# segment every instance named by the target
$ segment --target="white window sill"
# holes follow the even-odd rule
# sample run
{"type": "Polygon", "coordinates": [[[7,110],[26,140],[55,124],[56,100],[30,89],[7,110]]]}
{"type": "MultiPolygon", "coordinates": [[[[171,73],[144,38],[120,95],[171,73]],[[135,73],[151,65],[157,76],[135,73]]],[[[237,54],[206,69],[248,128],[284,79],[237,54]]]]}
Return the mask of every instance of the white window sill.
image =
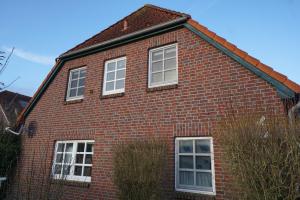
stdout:
{"type": "Polygon", "coordinates": [[[216,194],[216,192],[214,192],[202,191],[198,190],[194,189],[196,190],[190,189],[183,189],[177,188],[175,189],[177,192],[181,192],[192,193],[206,195],[215,196],[216,194]]]}
{"type": "Polygon", "coordinates": [[[122,90],[118,90],[107,92],[103,92],[102,96],[103,95],[104,96],[116,94],[120,94],[125,92],[125,91],[123,88],[122,90]]]}
{"type": "Polygon", "coordinates": [[[174,82],[163,83],[155,84],[151,84],[153,85],[149,84],[148,87],[148,88],[152,88],[161,87],[173,85],[178,84],[178,81],[174,81],[174,82]]]}
{"type": "Polygon", "coordinates": [[[80,100],[84,99],[84,96],[82,96],[78,97],[66,98],[66,101],[71,101],[80,100]]]}
{"type": "Polygon", "coordinates": [[[52,177],[54,178],[53,179],[57,180],[68,181],[74,181],[86,183],[90,183],[91,181],[91,177],[81,177],[71,176],[67,176],[63,178],[59,177],[61,176],[56,175],[52,177]]]}

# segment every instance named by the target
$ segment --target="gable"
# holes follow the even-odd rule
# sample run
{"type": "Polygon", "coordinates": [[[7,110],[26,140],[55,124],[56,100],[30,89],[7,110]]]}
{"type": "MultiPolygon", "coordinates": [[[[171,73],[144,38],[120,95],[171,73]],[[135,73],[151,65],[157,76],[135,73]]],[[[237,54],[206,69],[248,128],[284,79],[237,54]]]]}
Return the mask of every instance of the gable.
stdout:
{"type": "Polygon", "coordinates": [[[28,115],[56,75],[63,66],[66,61],[92,54],[126,44],[132,42],[173,30],[179,28],[185,27],[230,57],[255,74],[269,83],[276,88],[281,98],[293,98],[300,93],[300,86],[297,84],[291,81],[285,76],[275,71],[236,47],[236,46],[230,43],[225,40],[190,18],[190,16],[185,14],[175,12],[153,6],[147,5],[122,20],[121,20],[114,25],[63,54],[57,59],[57,62],[40,87],[35,94],[30,103],[19,118],[20,120],[24,118],[28,115]],[[131,31],[126,32],[127,34],[120,32],[120,30],[124,25],[124,21],[128,20],[127,24],[128,28],[133,21],[142,21],[145,17],[149,18],[149,13],[155,13],[154,12],[160,13],[159,15],[167,15],[162,17],[162,21],[157,20],[150,26],[145,23],[139,27],[132,28],[131,31]],[[110,32],[117,33],[109,37],[105,36],[107,31],[110,32]]]}

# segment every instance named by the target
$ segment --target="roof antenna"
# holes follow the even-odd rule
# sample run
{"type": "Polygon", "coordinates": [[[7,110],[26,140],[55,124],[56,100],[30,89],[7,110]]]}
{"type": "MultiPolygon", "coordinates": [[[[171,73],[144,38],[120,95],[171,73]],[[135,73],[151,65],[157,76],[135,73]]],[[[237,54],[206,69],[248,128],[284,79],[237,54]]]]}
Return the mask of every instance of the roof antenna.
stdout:
{"type": "Polygon", "coordinates": [[[128,24],[127,20],[124,20],[123,27],[123,31],[124,31],[128,29],[128,24]]]}

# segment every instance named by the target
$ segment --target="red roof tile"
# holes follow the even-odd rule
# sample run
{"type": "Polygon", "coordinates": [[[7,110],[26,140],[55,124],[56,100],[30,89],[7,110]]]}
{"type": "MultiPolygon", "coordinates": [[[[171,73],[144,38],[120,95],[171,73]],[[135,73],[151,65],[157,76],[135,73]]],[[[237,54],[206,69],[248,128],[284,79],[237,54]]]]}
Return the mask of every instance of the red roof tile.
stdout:
{"type": "Polygon", "coordinates": [[[160,24],[177,19],[183,17],[190,17],[189,15],[182,13],[177,12],[155,6],[154,5],[146,4],[141,8],[122,19],[109,27],[80,44],[71,49],[64,53],[67,53],[81,49],[87,47],[103,42],[123,36],[146,28],[160,24]]]}
{"type": "Polygon", "coordinates": [[[249,55],[245,52],[238,48],[234,45],[217,35],[213,32],[209,30],[205,27],[194,20],[189,18],[188,23],[199,31],[220,44],[235,54],[249,63],[256,67],[260,70],[267,74],[274,79],[278,81],[296,93],[300,93],[300,85],[290,80],[285,76],[281,73],[277,72],[270,67],[262,63],[257,59],[249,55]]]}

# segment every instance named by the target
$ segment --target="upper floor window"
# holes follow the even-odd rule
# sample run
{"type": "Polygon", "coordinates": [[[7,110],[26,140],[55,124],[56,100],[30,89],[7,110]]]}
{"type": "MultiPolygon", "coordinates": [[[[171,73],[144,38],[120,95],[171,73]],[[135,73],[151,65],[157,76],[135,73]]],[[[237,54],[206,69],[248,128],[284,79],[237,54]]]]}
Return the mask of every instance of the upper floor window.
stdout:
{"type": "Polygon", "coordinates": [[[83,68],[74,69],[70,71],[69,78],[68,88],[67,92],[67,96],[66,100],[70,100],[81,99],[84,97],[85,79],[86,75],[86,67],[81,67],[83,68]]]}
{"type": "Polygon", "coordinates": [[[211,137],[199,137],[193,138],[185,137],[183,138],[176,138],[175,144],[176,150],[176,158],[175,156],[176,164],[176,190],[181,191],[215,195],[214,162],[213,143],[211,137]]]}
{"type": "Polygon", "coordinates": [[[105,62],[105,68],[103,84],[103,95],[115,94],[116,93],[121,93],[125,91],[125,84],[126,64],[126,57],[121,57],[123,58],[119,58],[111,60],[105,62]]]}
{"type": "Polygon", "coordinates": [[[173,45],[169,45],[150,50],[149,55],[149,75],[148,84],[149,88],[154,87],[175,84],[178,82],[178,61],[177,44],[171,44],[173,45]]]}
{"type": "Polygon", "coordinates": [[[55,149],[55,155],[53,163],[53,177],[56,179],[72,180],[77,181],[81,181],[90,182],[91,180],[92,163],[93,149],[93,145],[94,141],[86,140],[79,140],[77,141],[57,141],[55,149]]]}

